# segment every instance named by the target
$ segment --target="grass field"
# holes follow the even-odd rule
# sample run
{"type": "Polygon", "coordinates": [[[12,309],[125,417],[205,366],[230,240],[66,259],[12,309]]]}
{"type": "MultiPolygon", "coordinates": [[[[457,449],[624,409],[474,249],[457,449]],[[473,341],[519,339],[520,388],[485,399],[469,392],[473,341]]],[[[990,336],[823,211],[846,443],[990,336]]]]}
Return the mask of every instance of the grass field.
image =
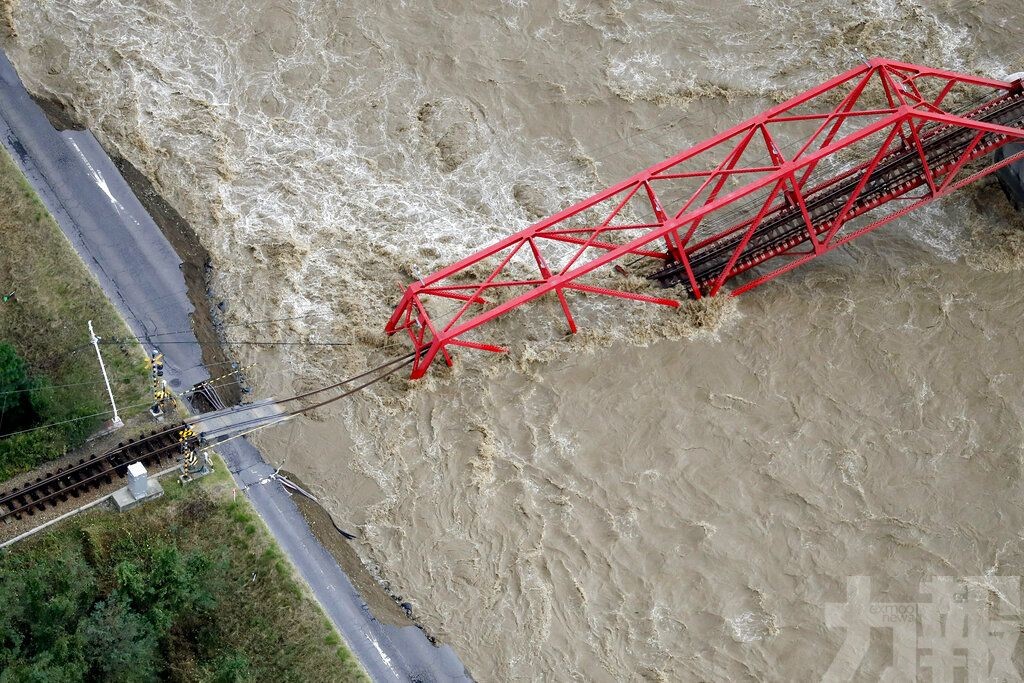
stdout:
{"type": "Polygon", "coordinates": [[[12,552],[0,551],[0,634],[0,680],[239,681],[365,682],[364,673],[310,597],[242,494],[234,495],[233,482],[219,458],[213,474],[185,488],[172,479],[164,479],[165,497],[123,514],[102,510],[87,512],[15,546],[12,552]]]}
{"type": "MultiPolygon", "coordinates": [[[[131,333],[5,150],[0,147],[0,294],[15,293],[12,299],[0,303],[0,343],[7,343],[27,364],[32,389],[0,393],[0,435],[20,430],[4,429],[3,415],[19,397],[31,395],[34,419],[23,427],[36,430],[27,433],[0,438],[0,481],[77,447],[109,417],[109,405],[95,353],[89,342],[87,320],[93,320],[97,335],[107,338],[125,338],[131,333]],[[63,423],[51,428],[35,429],[42,424],[63,423]]],[[[103,345],[104,357],[118,403],[125,416],[144,411],[148,391],[147,372],[141,347],[135,345],[103,345]]]]}

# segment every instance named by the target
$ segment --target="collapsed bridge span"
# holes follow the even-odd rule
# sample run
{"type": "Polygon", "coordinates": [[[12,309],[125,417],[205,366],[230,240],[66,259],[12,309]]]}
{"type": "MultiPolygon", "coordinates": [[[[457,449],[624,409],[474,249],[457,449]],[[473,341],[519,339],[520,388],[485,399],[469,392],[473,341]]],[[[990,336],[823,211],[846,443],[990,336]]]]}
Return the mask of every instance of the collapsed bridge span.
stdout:
{"type": "Polygon", "coordinates": [[[568,298],[577,291],[675,307],[681,303],[676,298],[616,288],[595,271],[609,265],[641,274],[666,288],[677,286],[690,298],[719,295],[727,281],[739,277],[730,294],[741,294],[1024,157],[1024,151],[995,161],[988,155],[1007,143],[1024,139],[1024,93],[1021,80],[1003,81],[875,58],[637,174],[628,179],[405,287],[402,298],[386,327],[386,333],[406,332],[416,353],[411,378],[421,378],[439,354],[451,365],[450,346],[500,352],[505,348],[475,334],[480,326],[549,293],[556,296],[572,333],[577,329],[568,298]]]}

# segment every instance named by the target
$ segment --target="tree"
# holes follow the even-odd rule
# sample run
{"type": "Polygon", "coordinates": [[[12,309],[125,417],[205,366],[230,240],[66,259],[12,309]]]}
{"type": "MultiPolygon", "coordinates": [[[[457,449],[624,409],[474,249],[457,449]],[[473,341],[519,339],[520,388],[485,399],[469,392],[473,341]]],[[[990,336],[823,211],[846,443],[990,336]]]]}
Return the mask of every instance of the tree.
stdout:
{"type": "Polygon", "coordinates": [[[235,683],[252,679],[249,660],[242,651],[231,651],[218,656],[212,663],[211,680],[217,683],[235,683]]]}
{"type": "Polygon", "coordinates": [[[96,595],[96,580],[94,572],[75,547],[66,546],[52,549],[48,555],[33,553],[0,555],[0,676],[0,683],[11,681],[71,681],[80,679],[86,668],[75,633],[79,620],[90,611],[96,595]]]}
{"type": "Polygon", "coordinates": [[[32,394],[33,384],[28,374],[28,366],[9,343],[0,342],[0,436],[26,428],[38,421],[38,415],[32,403],[32,394]]]}
{"type": "Polygon", "coordinates": [[[114,591],[109,598],[96,604],[91,614],[80,622],[77,632],[82,651],[90,664],[91,671],[98,680],[113,680],[127,682],[156,680],[162,666],[162,658],[158,648],[159,639],[153,624],[144,616],[133,610],[127,597],[119,591],[114,591]]]}

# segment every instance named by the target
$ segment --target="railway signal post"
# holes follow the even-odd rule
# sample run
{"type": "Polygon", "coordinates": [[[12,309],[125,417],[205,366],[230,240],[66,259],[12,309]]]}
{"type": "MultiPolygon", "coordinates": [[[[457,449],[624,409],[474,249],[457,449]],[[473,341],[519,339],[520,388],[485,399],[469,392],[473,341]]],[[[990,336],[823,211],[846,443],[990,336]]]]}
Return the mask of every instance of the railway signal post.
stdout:
{"type": "Polygon", "coordinates": [[[151,379],[154,402],[150,410],[151,415],[159,422],[163,421],[165,409],[169,403],[173,401],[173,397],[164,378],[164,368],[163,355],[157,349],[153,349],[148,360],[151,371],[151,379]]]}

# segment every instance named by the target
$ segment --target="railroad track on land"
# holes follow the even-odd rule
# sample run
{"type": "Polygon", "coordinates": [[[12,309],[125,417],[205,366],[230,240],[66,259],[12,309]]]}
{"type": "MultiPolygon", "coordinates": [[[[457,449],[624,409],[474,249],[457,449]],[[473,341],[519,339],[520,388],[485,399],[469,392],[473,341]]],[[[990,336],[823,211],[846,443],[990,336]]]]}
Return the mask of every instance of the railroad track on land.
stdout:
{"type": "Polygon", "coordinates": [[[250,410],[266,407],[264,403],[232,408],[192,417],[188,422],[156,430],[145,436],[122,443],[105,453],[51,470],[19,486],[0,493],[0,525],[33,516],[40,512],[63,505],[87,493],[125,477],[128,466],[139,461],[148,468],[174,462],[182,451],[178,435],[187,428],[194,434],[189,440],[194,449],[200,444],[200,436],[211,444],[227,441],[340,400],[390,376],[413,361],[414,353],[408,353],[391,359],[378,366],[356,375],[323,387],[284,399],[272,400],[269,404],[278,405],[309,398],[333,390],[349,387],[340,394],[277,414],[253,418],[248,417],[250,410]],[[235,421],[226,427],[221,425],[204,432],[202,424],[214,418],[221,419],[234,413],[235,421]]]}
{"type": "Polygon", "coordinates": [[[180,452],[178,433],[185,425],[168,429],[154,430],[148,435],[122,443],[107,452],[66,465],[39,476],[35,479],[0,494],[0,522],[8,522],[32,516],[47,509],[58,507],[125,476],[128,465],[139,461],[148,468],[174,461],[180,452]]]}

